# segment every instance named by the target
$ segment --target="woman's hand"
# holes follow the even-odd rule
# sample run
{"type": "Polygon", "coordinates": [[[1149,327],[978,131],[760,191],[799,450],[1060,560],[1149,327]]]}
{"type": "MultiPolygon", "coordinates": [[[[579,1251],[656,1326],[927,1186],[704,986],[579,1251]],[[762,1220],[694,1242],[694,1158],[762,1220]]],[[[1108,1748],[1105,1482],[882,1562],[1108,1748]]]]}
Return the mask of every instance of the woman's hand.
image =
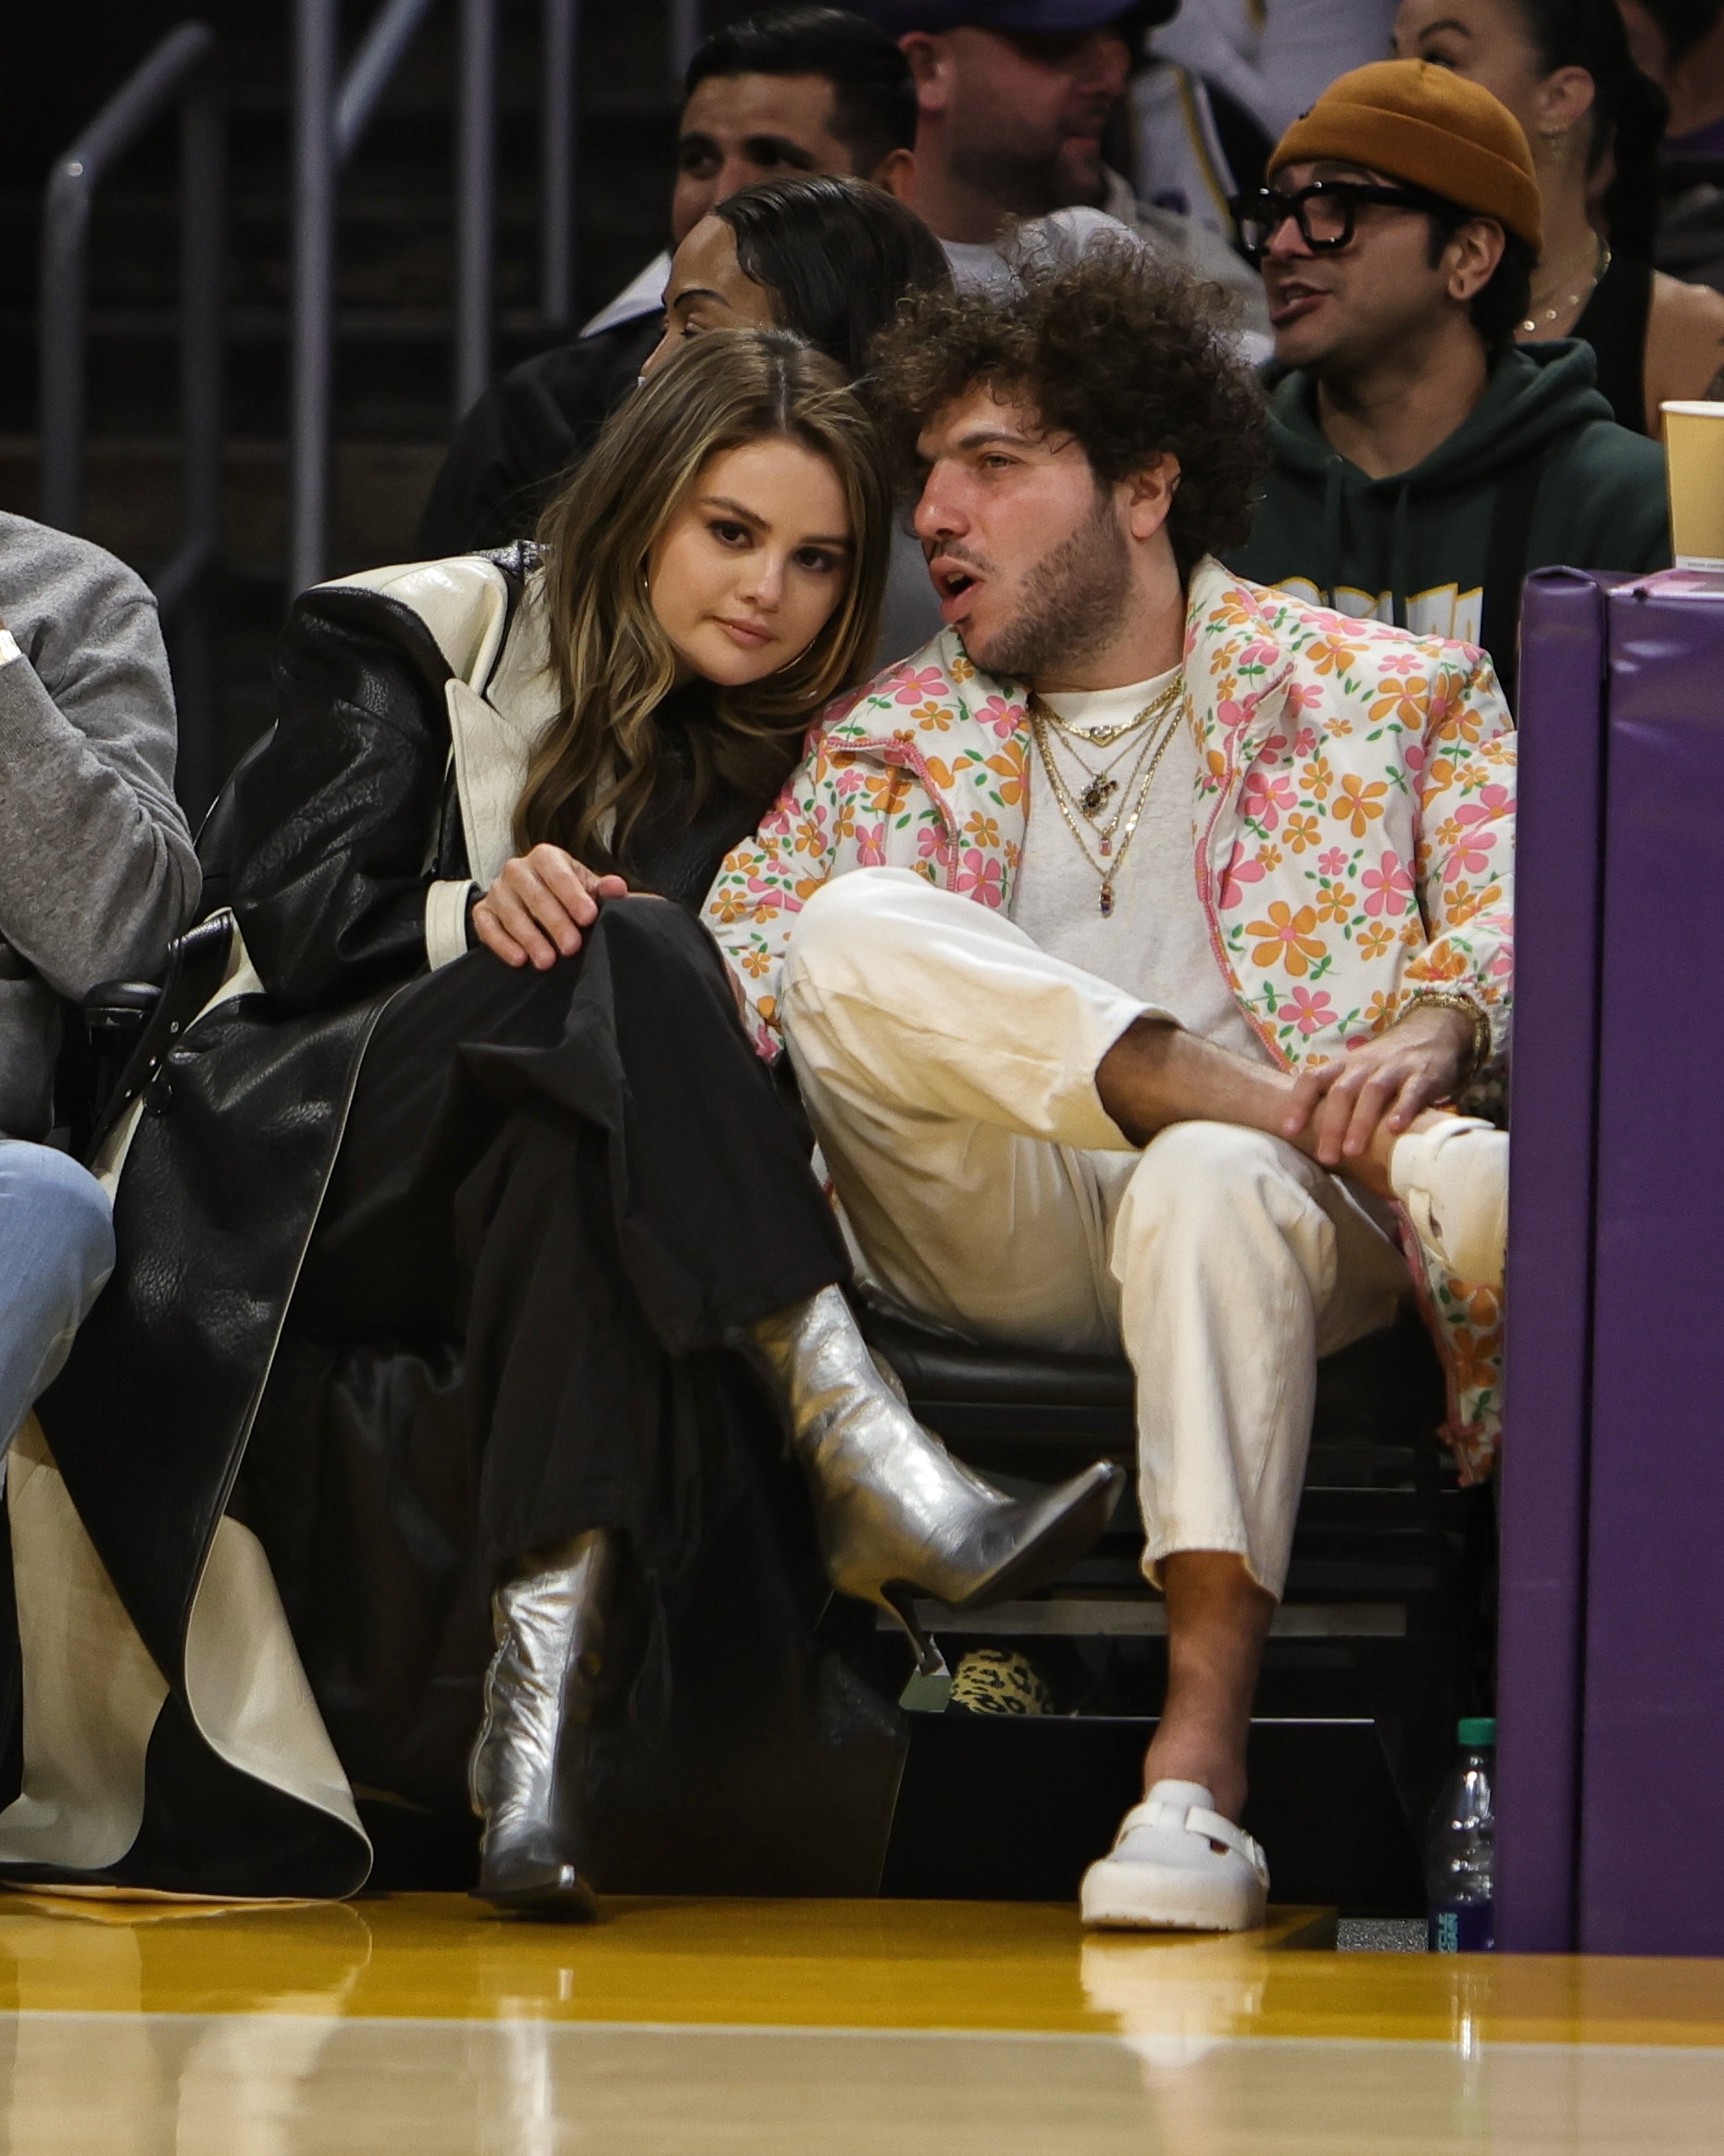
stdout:
{"type": "Polygon", "coordinates": [[[483,945],[509,965],[548,970],[559,957],[571,957],[581,947],[582,933],[596,919],[601,900],[628,895],[627,882],[618,874],[596,874],[558,846],[542,842],[524,856],[511,859],[472,910],[473,927],[483,945]]]}

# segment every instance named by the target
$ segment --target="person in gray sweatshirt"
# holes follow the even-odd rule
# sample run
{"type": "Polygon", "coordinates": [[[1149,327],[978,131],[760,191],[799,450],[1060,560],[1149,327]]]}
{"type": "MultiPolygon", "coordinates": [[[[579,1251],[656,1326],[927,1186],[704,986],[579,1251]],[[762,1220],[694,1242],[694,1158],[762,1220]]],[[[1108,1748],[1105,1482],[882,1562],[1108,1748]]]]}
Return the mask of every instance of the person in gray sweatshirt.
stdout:
{"type": "Polygon", "coordinates": [[[62,998],[79,998],[106,979],[150,979],[161,970],[169,943],[192,919],[201,892],[198,864],[187,823],[172,792],[177,733],[170,680],[153,597],[137,575],[99,547],[21,518],[0,512],[0,1452],[65,1359],[77,1327],[107,1278],[115,1256],[109,1197],[86,1169],[50,1144],[62,998]]]}

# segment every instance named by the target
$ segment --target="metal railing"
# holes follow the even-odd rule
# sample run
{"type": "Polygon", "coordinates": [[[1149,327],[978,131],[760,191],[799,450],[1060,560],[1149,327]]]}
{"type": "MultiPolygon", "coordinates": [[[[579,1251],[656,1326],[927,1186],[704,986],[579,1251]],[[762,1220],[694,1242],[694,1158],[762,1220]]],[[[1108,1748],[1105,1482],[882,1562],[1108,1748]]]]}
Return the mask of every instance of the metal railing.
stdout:
{"type": "Polygon", "coordinates": [[[175,688],[180,709],[180,792],[191,806],[201,807],[214,783],[215,706],[210,628],[203,606],[205,582],[219,558],[222,469],[224,128],[213,31],[193,21],[168,34],[50,169],[44,207],[40,320],[41,517],[48,524],[78,533],[84,516],[90,230],[94,194],[107,170],[171,108],[178,107],[181,141],[181,533],[175,552],[150,581],[166,627],[179,629],[175,688]]]}
{"type": "MultiPolygon", "coordinates": [[[[335,318],[336,220],[339,172],[354,153],[382,94],[437,0],[384,0],[344,74],[338,72],[339,0],[295,0],[292,378],[290,435],[290,589],[299,591],[326,574],[330,514],[335,318]]],[[[489,382],[493,349],[498,0],[458,0],[459,26],[455,106],[456,131],[452,403],[458,419],[489,382]]],[[[573,312],[579,0],[542,0],[543,65],[541,179],[541,311],[548,326],[566,326],[573,312]]]]}

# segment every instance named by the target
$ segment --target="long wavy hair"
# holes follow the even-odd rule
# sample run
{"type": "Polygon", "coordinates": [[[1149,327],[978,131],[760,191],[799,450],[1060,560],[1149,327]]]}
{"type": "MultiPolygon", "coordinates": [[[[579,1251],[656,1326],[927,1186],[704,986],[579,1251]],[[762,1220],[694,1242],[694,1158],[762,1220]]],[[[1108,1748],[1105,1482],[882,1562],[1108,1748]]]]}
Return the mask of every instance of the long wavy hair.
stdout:
{"type": "Polygon", "coordinates": [[[839,477],[853,532],[847,587],[824,627],[803,653],[760,682],[714,692],[715,723],[688,729],[696,804],[718,778],[766,797],[793,765],[806,727],[830,697],[865,678],[876,641],[888,563],[892,503],[888,458],[876,430],[833,362],[785,331],[734,331],[704,333],[643,383],[610,420],[593,450],[547,505],[537,534],[546,560],[544,599],[552,666],[561,708],[535,747],[516,814],[517,844],[556,843],[601,871],[622,865],[631,833],[657,785],[668,750],[653,713],[674,685],[677,657],[648,600],[647,568],[655,545],[712,456],[766,439],[787,439],[825,460],[839,477]]]}

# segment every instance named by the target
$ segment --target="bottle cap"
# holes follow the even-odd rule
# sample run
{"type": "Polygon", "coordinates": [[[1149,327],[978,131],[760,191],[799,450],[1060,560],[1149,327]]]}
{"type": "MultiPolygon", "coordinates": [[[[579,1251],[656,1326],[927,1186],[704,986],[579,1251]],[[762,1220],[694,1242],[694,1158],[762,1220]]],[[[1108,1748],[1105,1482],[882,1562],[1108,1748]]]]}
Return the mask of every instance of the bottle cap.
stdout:
{"type": "Polygon", "coordinates": [[[1473,1748],[1495,1745],[1496,1724],[1494,1717],[1468,1717],[1460,1720],[1457,1725],[1457,1741],[1464,1747],[1473,1748]]]}

